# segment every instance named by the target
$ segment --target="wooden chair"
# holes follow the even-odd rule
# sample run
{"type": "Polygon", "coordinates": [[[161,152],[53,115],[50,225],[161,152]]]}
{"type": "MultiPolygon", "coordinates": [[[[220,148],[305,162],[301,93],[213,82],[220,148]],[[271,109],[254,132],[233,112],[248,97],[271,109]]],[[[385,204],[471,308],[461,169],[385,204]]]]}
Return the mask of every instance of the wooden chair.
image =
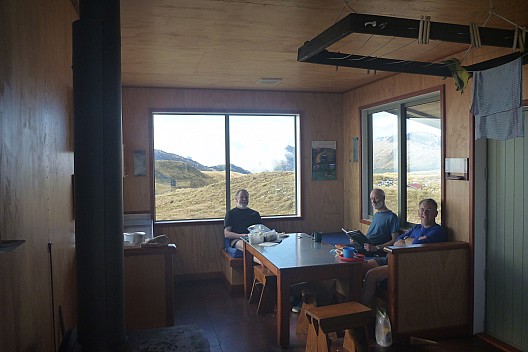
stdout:
{"type": "Polygon", "coordinates": [[[326,352],[330,351],[331,340],[328,336],[329,333],[345,330],[345,334],[343,347],[352,352],[364,352],[369,351],[368,325],[373,319],[371,309],[355,301],[344,303],[306,309],[306,317],[308,318],[309,328],[306,346],[306,352],[326,352]]]}
{"type": "Polygon", "coordinates": [[[275,312],[274,311],[276,305],[277,285],[276,276],[268,269],[262,265],[256,265],[253,267],[254,271],[254,278],[251,292],[249,300],[250,303],[256,303],[258,298],[258,305],[257,312],[258,314],[275,312]]]}

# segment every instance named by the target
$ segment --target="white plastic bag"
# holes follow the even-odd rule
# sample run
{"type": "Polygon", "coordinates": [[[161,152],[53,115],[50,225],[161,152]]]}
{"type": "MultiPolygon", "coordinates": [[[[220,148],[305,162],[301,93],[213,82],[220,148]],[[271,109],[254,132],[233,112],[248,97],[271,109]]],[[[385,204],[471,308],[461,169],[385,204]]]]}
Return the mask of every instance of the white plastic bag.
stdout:
{"type": "Polygon", "coordinates": [[[264,233],[270,231],[270,229],[264,225],[262,224],[256,224],[248,227],[249,234],[250,233],[264,233]]]}
{"type": "Polygon", "coordinates": [[[392,337],[391,326],[388,314],[383,308],[378,308],[376,314],[375,335],[377,344],[383,347],[390,347],[392,344],[392,337]]]}
{"type": "Polygon", "coordinates": [[[276,231],[274,229],[272,230],[262,224],[256,224],[248,227],[249,233],[250,243],[254,244],[251,242],[251,238],[257,236],[260,240],[259,244],[260,243],[265,241],[270,242],[277,240],[278,236],[276,231]]]}

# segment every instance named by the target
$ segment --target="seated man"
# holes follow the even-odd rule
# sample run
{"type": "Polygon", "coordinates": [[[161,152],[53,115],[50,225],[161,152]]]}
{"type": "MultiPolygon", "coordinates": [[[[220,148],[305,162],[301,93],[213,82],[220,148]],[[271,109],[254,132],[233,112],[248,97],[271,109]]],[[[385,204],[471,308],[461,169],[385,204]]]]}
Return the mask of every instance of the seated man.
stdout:
{"type": "MultiPolygon", "coordinates": [[[[435,222],[435,219],[438,214],[437,203],[432,199],[425,199],[420,201],[418,213],[421,220],[421,224],[414,225],[410,230],[396,238],[394,246],[405,246],[415,244],[420,244],[438,242],[447,242],[447,234],[444,228],[435,222]]],[[[366,266],[366,273],[360,301],[363,304],[368,305],[373,297],[378,283],[387,278],[388,274],[387,258],[376,258],[367,261],[366,266]]]]}
{"type": "Polygon", "coordinates": [[[370,200],[373,207],[376,211],[368,230],[366,236],[373,244],[365,244],[364,249],[367,255],[375,255],[380,254],[384,257],[383,247],[393,245],[396,237],[400,235],[400,224],[398,216],[393,212],[387,208],[385,200],[385,192],[380,189],[373,189],[370,194],[370,200]]]}
{"type": "Polygon", "coordinates": [[[260,213],[248,207],[249,201],[249,194],[247,190],[242,189],[236,192],[235,198],[237,203],[236,207],[227,212],[224,221],[224,234],[226,241],[226,248],[233,248],[243,250],[243,244],[241,237],[248,235],[248,227],[252,225],[259,224],[262,222],[260,213]]]}

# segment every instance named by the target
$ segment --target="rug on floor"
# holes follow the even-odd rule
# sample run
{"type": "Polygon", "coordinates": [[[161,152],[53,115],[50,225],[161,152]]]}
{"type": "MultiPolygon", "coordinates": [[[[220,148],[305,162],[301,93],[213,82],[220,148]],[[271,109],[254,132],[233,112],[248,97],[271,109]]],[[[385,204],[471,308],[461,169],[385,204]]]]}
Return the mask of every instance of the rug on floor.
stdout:
{"type": "Polygon", "coordinates": [[[130,331],[126,333],[128,338],[126,352],[166,352],[170,351],[185,352],[210,352],[210,345],[202,329],[195,325],[182,325],[170,327],[130,331]]]}

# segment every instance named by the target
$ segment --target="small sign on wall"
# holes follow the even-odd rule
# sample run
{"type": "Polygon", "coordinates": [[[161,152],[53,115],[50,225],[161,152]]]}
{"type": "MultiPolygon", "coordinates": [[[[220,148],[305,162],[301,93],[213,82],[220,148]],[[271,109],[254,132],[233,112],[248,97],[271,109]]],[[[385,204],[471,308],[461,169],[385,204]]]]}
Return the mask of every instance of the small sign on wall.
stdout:
{"type": "Polygon", "coordinates": [[[137,150],[139,151],[134,151],[134,176],[146,176],[146,154],[145,150],[137,150]]]}
{"type": "Polygon", "coordinates": [[[312,180],[316,181],[325,180],[336,180],[336,141],[312,141],[312,180]]]}

